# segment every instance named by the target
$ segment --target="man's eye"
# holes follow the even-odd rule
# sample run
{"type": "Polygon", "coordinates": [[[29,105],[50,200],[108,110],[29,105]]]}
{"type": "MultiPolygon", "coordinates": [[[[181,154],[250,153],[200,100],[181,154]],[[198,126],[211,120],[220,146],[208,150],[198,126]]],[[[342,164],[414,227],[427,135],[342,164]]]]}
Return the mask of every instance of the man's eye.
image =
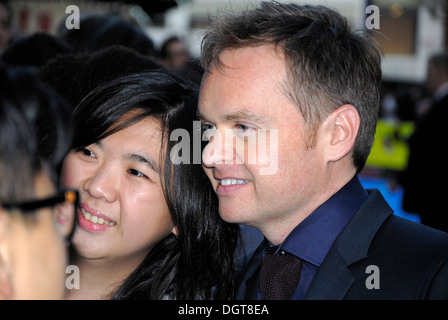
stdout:
{"type": "Polygon", "coordinates": [[[215,130],[215,126],[212,124],[207,123],[203,123],[202,126],[202,130],[204,131],[208,131],[215,130]]]}
{"type": "Polygon", "coordinates": [[[251,129],[247,126],[242,124],[237,124],[237,128],[242,131],[247,131],[245,130],[251,129]]]}
{"type": "Polygon", "coordinates": [[[245,135],[252,134],[257,130],[252,127],[242,124],[237,124],[235,125],[237,132],[238,133],[243,134],[245,135]]]}
{"type": "Polygon", "coordinates": [[[202,123],[201,128],[201,129],[203,136],[206,140],[206,141],[210,141],[212,137],[213,136],[216,129],[215,125],[208,123],[202,123]]]}

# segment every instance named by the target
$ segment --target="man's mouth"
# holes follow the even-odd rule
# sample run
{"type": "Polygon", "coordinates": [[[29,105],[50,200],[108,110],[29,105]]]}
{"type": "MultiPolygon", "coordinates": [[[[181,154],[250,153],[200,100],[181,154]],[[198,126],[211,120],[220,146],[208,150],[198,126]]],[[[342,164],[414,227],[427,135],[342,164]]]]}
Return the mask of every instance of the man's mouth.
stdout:
{"type": "Polygon", "coordinates": [[[96,216],[88,212],[83,208],[81,206],[81,212],[84,218],[89,221],[93,223],[99,224],[107,226],[113,226],[117,223],[113,221],[108,221],[101,217],[96,216]]]}

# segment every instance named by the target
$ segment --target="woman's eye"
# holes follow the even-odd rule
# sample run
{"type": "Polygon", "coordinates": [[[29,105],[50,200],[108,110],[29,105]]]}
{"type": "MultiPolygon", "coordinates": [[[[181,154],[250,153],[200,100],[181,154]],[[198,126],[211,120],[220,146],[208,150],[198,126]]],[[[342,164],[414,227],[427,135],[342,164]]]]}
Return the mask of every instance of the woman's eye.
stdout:
{"type": "Polygon", "coordinates": [[[129,169],[128,172],[132,175],[139,177],[148,178],[146,175],[135,169],[129,169]]]}
{"type": "Polygon", "coordinates": [[[95,158],[96,157],[95,154],[88,149],[86,148],[82,148],[80,152],[84,155],[86,156],[95,158]]]}

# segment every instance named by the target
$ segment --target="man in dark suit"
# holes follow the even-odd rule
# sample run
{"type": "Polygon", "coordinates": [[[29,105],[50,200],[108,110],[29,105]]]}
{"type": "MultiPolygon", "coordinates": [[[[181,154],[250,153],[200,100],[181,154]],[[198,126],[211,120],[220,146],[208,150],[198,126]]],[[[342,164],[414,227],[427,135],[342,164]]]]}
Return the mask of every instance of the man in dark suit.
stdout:
{"type": "Polygon", "coordinates": [[[201,59],[205,72],[201,86],[198,115],[203,125],[204,137],[208,139],[202,158],[204,168],[219,198],[219,212],[224,220],[257,228],[264,236],[263,242],[246,261],[238,276],[236,299],[448,299],[448,234],[396,217],[378,190],[365,190],[356,176],[363,168],[372,146],[379,109],[381,78],[381,53],[367,33],[350,31],[345,19],[337,12],[327,7],[263,2],[259,7],[216,19],[203,41],[201,59]]]}
{"type": "Polygon", "coordinates": [[[440,204],[445,192],[443,185],[448,179],[448,171],[444,169],[443,162],[440,162],[444,148],[444,142],[448,135],[446,129],[446,120],[448,116],[448,52],[436,54],[429,59],[427,66],[427,78],[426,83],[428,90],[432,95],[430,107],[420,117],[416,125],[416,130],[409,140],[410,153],[406,170],[399,177],[398,181],[404,188],[403,207],[406,211],[418,213],[423,224],[443,231],[448,232],[448,214],[440,204]]]}

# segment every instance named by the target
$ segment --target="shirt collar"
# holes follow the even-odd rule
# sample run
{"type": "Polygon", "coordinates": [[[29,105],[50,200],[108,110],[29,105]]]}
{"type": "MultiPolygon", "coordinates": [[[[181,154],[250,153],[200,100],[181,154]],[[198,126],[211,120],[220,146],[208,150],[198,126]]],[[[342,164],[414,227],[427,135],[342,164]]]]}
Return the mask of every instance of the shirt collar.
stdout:
{"type": "Polygon", "coordinates": [[[356,174],[347,184],[313,212],[306,218],[291,232],[280,246],[279,250],[285,251],[319,267],[327,254],[336,238],[351,218],[358,210],[364,201],[367,199],[368,195],[361,184],[356,174]]]}

